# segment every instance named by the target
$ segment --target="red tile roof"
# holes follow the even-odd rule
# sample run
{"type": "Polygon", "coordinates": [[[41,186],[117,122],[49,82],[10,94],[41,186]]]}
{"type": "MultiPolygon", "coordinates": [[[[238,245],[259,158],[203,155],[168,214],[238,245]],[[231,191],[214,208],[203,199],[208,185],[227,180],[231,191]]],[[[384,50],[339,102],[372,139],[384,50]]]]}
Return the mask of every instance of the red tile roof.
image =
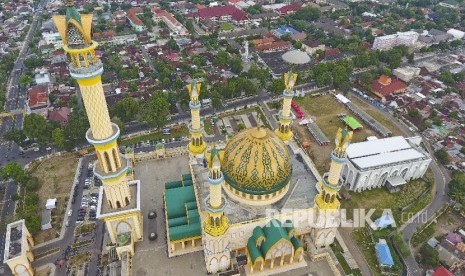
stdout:
{"type": "Polygon", "coordinates": [[[262,44],[255,47],[256,50],[259,51],[265,51],[284,48],[289,47],[293,44],[292,43],[288,41],[278,41],[272,43],[262,44]]]}
{"type": "Polygon", "coordinates": [[[67,123],[69,118],[70,110],[70,108],[66,107],[62,107],[60,108],[50,112],[48,115],[48,120],[60,123],[67,123]]]}
{"type": "Polygon", "coordinates": [[[247,14],[234,6],[218,6],[214,7],[210,7],[201,9],[198,10],[198,16],[203,19],[208,19],[212,18],[217,17],[231,16],[233,20],[238,21],[246,20],[247,18],[247,14]]]}
{"type": "Polygon", "coordinates": [[[130,21],[135,24],[140,26],[144,26],[143,22],[141,20],[137,15],[143,12],[142,8],[138,7],[136,7],[129,9],[127,12],[127,16],[130,21]]]}
{"type": "Polygon", "coordinates": [[[32,109],[42,107],[47,105],[48,103],[48,90],[49,92],[48,86],[33,86],[35,87],[31,87],[28,91],[29,103],[29,107],[32,109]]]}
{"type": "Polygon", "coordinates": [[[448,270],[443,266],[441,266],[437,268],[432,275],[433,276],[454,276],[454,274],[448,270]]]}
{"type": "Polygon", "coordinates": [[[405,83],[397,79],[393,78],[391,78],[391,82],[387,85],[383,85],[379,80],[373,80],[371,86],[373,90],[379,97],[383,97],[387,95],[395,93],[399,93],[405,90],[407,86],[405,83]]]}
{"type": "Polygon", "coordinates": [[[282,7],[277,11],[281,14],[286,14],[294,12],[301,9],[302,8],[302,4],[292,4],[288,5],[282,7]]]}

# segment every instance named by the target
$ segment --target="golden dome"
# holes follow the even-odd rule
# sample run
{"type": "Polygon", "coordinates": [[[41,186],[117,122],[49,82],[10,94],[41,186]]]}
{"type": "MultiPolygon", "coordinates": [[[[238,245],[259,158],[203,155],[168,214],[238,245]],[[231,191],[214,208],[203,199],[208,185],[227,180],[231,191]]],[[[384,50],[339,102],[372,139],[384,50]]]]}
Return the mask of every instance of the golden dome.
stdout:
{"type": "Polygon", "coordinates": [[[243,197],[251,199],[252,195],[269,195],[265,197],[269,199],[271,194],[281,193],[285,187],[287,192],[287,190],[292,170],[292,166],[289,153],[287,147],[275,133],[268,129],[263,128],[253,128],[242,131],[229,140],[224,150],[224,156],[222,164],[222,169],[226,184],[230,190],[238,190],[243,197]],[[248,197],[244,193],[249,195],[248,197]]]}

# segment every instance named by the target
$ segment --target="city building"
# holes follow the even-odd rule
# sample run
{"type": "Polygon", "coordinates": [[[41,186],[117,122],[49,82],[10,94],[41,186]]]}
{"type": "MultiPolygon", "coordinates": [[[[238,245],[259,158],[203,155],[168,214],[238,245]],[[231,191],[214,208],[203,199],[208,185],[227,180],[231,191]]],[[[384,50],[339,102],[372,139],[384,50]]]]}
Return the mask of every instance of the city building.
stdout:
{"type": "Polygon", "coordinates": [[[400,45],[404,45],[408,47],[412,47],[417,42],[419,35],[417,32],[412,31],[409,31],[405,32],[398,32],[395,34],[388,35],[376,37],[374,41],[373,46],[372,48],[376,50],[387,50],[400,45]]]}
{"type": "Polygon", "coordinates": [[[86,133],[86,140],[95,147],[97,161],[94,165],[94,174],[101,180],[103,185],[100,189],[97,211],[97,218],[104,221],[113,247],[122,263],[121,268],[130,268],[134,250],[134,244],[143,238],[142,218],[140,207],[140,181],[132,179],[132,160],[124,155],[120,154],[117,139],[121,133],[118,126],[110,121],[108,109],[104,94],[101,78],[103,71],[103,65],[96,53],[97,43],[92,40],[92,14],[80,14],[71,0],[67,3],[66,16],[57,15],[52,18],[63,40],[63,48],[69,59],[69,70],[72,78],[76,79],[79,86],[82,98],[90,125],[90,129],[86,133]]]}
{"type": "Polygon", "coordinates": [[[158,7],[154,7],[152,8],[153,16],[153,20],[156,22],[163,21],[173,34],[178,35],[185,36],[189,35],[189,33],[187,29],[170,13],[158,7]]]}
{"type": "Polygon", "coordinates": [[[422,177],[425,173],[431,161],[430,156],[420,147],[421,138],[417,137],[405,138],[400,136],[392,137],[350,144],[347,150],[347,161],[343,169],[342,176],[344,185],[350,190],[360,192],[368,189],[377,188],[385,186],[392,188],[402,185],[411,180],[422,177]]]}
{"type": "Polygon", "coordinates": [[[248,19],[247,14],[243,11],[239,9],[234,6],[215,6],[213,7],[206,7],[198,10],[197,14],[194,16],[198,20],[203,20],[207,19],[220,22],[232,21],[239,24],[245,23],[248,19]]]}
{"type": "Polygon", "coordinates": [[[373,80],[371,85],[372,91],[372,92],[384,102],[385,101],[385,97],[392,94],[398,94],[403,92],[406,90],[407,86],[404,82],[401,81],[396,78],[392,78],[388,76],[384,75],[381,75],[378,80],[373,80]]]}
{"type": "Polygon", "coordinates": [[[34,86],[29,88],[27,92],[28,94],[27,108],[30,112],[45,116],[45,118],[47,114],[47,110],[50,104],[48,94],[49,96],[49,87],[46,85],[40,85],[38,86],[34,86]]]}
{"type": "Polygon", "coordinates": [[[302,40],[306,38],[306,34],[307,33],[298,31],[294,28],[291,26],[283,25],[278,28],[273,30],[272,31],[273,35],[274,35],[279,38],[280,38],[285,35],[290,34],[292,39],[295,40],[302,40]]]}
{"type": "Polygon", "coordinates": [[[42,33],[42,38],[46,45],[54,45],[52,46],[56,49],[60,49],[63,45],[63,43],[62,41],[59,33],[55,32],[53,33],[42,33]]]}
{"type": "Polygon", "coordinates": [[[133,7],[127,11],[127,15],[126,16],[130,24],[135,31],[140,32],[141,32],[147,29],[143,22],[142,21],[138,16],[138,15],[143,13],[143,12],[142,8],[138,7],[133,7]]]}
{"type": "Polygon", "coordinates": [[[411,81],[415,76],[419,76],[421,68],[415,67],[405,66],[407,67],[400,67],[393,70],[393,75],[397,77],[400,80],[407,83],[411,81]]]}
{"type": "Polygon", "coordinates": [[[34,245],[34,241],[25,224],[25,219],[10,223],[6,227],[6,232],[4,248],[4,253],[3,262],[9,266],[14,276],[30,276],[34,275],[34,269],[32,266],[32,262],[34,261],[34,257],[31,249],[34,245]]]}
{"type": "Polygon", "coordinates": [[[446,32],[454,37],[454,39],[462,40],[465,35],[465,32],[464,32],[460,30],[451,28],[452,29],[450,29],[446,32]]]}
{"type": "Polygon", "coordinates": [[[319,50],[324,51],[325,49],[325,45],[319,41],[317,40],[313,40],[311,41],[305,41],[302,43],[302,47],[309,55],[313,55],[314,54],[319,50]]]}
{"type": "MultiPolygon", "coordinates": [[[[320,258],[327,248],[335,240],[337,226],[324,219],[337,216],[337,210],[340,206],[337,194],[341,186],[340,175],[346,156],[346,150],[353,133],[340,128],[337,134],[336,147],[331,155],[331,167],[329,172],[325,174],[320,182],[310,180],[305,169],[294,160],[295,156],[290,154],[289,149],[279,136],[291,137],[288,132],[282,133],[283,127],[279,128],[276,133],[259,125],[242,131],[228,140],[227,144],[220,147],[212,146],[205,150],[205,155],[198,155],[205,148],[192,143],[202,141],[199,136],[193,136],[201,127],[198,123],[197,99],[201,84],[193,83],[187,86],[191,99],[192,121],[191,127],[190,162],[191,174],[182,175],[181,180],[165,183],[164,204],[167,238],[168,256],[173,257],[199,251],[204,251],[206,268],[209,273],[232,270],[232,257],[247,259],[246,269],[248,273],[271,274],[275,271],[286,271],[306,266],[303,254],[304,238],[306,241],[313,260],[320,258]],[[299,192],[293,192],[297,181],[311,181],[306,185],[299,185],[299,192]],[[278,211],[285,207],[290,208],[285,212],[278,211]],[[273,217],[267,210],[275,210],[273,217]],[[298,202],[298,205],[289,205],[290,202],[298,202]],[[314,198],[314,202],[306,198],[314,198]],[[196,153],[193,149],[200,149],[196,153]],[[294,170],[299,171],[296,176],[294,170]]],[[[288,73],[285,77],[286,88],[282,114],[286,119],[292,96],[296,74],[288,73]]],[[[280,126],[290,124],[281,120],[280,126]]]]}

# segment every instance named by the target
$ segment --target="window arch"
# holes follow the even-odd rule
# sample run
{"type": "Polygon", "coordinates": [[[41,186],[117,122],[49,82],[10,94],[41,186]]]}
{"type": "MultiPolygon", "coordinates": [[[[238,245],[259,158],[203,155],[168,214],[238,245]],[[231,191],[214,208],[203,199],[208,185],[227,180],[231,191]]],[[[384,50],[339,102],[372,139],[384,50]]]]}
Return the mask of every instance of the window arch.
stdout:
{"type": "Polygon", "coordinates": [[[107,165],[107,170],[112,172],[113,170],[108,152],[105,151],[104,154],[105,161],[107,165]]]}
{"type": "Polygon", "coordinates": [[[121,204],[120,201],[116,201],[116,204],[117,208],[121,208],[121,204]]]}
{"type": "Polygon", "coordinates": [[[114,160],[114,161],[116,168],[119,168],[121,166],[119,162],[118,154],[115,148],[112,149],[112,153],[114,160]]]}

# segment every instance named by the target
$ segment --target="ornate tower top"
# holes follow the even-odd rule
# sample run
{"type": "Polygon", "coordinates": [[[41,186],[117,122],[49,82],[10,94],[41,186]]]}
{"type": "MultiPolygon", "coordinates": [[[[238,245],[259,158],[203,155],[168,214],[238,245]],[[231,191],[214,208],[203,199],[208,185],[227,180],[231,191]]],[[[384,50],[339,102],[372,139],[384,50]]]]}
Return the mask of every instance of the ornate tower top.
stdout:
{"type": "Polygon", "coordinates": [[[299,74],[294,73],[291,71],[287,72],[289,73],[284,74],[284,78],[286,90],[292,90],[296,82],[298,75],[299,74]]]}
{"type": "Polygon", "coordinates": [[[339,128],[335,140],[336,148],[342,150],[346,150],[352,138],[353,132],[348,130],[347,128],[339,128]]]}
{"type": "Polygon", "coordinates": [[[72,0],[67,0],[67,7],[65,16],[59,15],[53,16],[53,19],[62,39],[64,46],[74,49],[78,49],[85,48],[92,44],[92,22],[93,14],[80,14],[75,7],[72,0]]]}
{"type": "Polygon", "coordinates": [[[201,83],[199,82],[194,81],[190,84],[189,84],[186,86],[188,90],[192,103],[197,104],[199,100],[200,91],[201,87],[201,83]]]}

